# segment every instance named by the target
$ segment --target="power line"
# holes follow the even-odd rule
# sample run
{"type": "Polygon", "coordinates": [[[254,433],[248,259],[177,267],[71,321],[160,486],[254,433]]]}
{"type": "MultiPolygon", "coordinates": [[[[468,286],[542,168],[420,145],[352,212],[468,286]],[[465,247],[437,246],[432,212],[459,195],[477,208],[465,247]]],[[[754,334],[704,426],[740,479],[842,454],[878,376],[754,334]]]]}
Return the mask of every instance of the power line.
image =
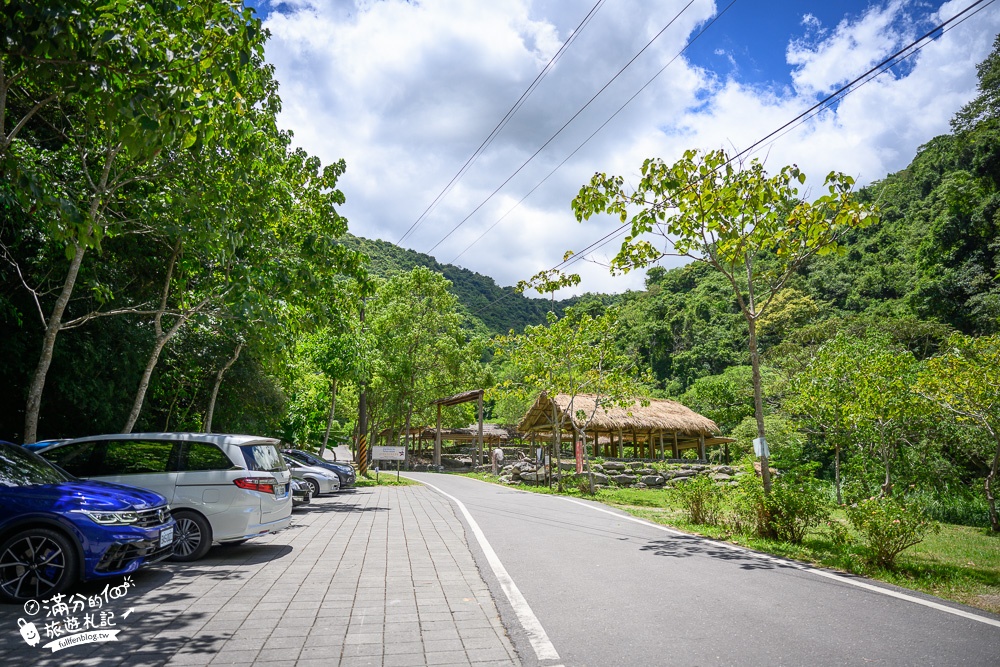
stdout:
{"type": "Polygon", "coordinates": [[[701,29],[698,33],[640,88],[630,97],[607,119],[537,184],[496,221],[454,258],[450,263],[454,263],[511,213],[553,175],[616,117],[674,62],[718,20],[735,4],[736,0],[732,0],[727,6],[701,29]]]}
{"type": "Polygon", "coordinates": [[[397,245],[403,242],[449,192],[499,134],[528,98],[546,75],[553,69],[556,63],[571,44],[589,23],[607,0],[598,0],[584,18],[545,66],[485,139],[442,190],[407,230],[399,240],[397,245]]]}
{"type": "MultiPolygon", "coordinates": [[[[997,0],[977,0],[960,12],[937,26],[829,95],[822,100],[730,158],[721,168],[757,150],[766,142],[776,140],[798,125],[820,112],[838,97],[842,98],[861,87],[900,62],[914,55],[932,39],[954,28],[993,4],[997,0]]],[[[549,270],[554,271],[565,268],[584,258],[586,253],[605,245],[630,227],[628,221],[557,264],[549,270]]],[[[511,294],[507,294],[473,312],[472,315],[476,315],[504,300],[511,294]]]]}
{"type": "Polygon", "coordinates": [[[456,231],[489,201],[526,166],[554,140],[585,110],[640,56],[693,4],[694,0],[690,1],[637,53],[582,107],[571,117],[540,147],[463,219],[448,232],[433,246],[426,253],[431,253],[435,249],[456,231]]]}

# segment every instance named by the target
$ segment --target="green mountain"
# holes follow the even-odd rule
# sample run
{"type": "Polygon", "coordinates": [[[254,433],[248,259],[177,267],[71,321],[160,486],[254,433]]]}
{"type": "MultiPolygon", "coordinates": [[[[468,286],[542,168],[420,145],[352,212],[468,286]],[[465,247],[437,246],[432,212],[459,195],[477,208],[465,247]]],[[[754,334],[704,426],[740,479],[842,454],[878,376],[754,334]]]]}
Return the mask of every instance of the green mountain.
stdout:
{"type": "Polygon", "coordinates": [[[490,277],[450,264],[441,264],[434,257],[397,246],[387,241],[367,239],[348,234],[343,240],[345,244],[366,254],[370,259],[370,270],[376,275],[385,276],[422,266],[444,275],[452,284],[451,291],[471,315],[481,320],[491,333],[506,333],[511,329],[521,331],[525,326],[544,323],[548,312],[552,310],[561,316],[566,308],[578,302],[582,297],[575,297],[554,302],[543,298],[530,298],[516,292],[513,287],[501,287],[490,277]]]}

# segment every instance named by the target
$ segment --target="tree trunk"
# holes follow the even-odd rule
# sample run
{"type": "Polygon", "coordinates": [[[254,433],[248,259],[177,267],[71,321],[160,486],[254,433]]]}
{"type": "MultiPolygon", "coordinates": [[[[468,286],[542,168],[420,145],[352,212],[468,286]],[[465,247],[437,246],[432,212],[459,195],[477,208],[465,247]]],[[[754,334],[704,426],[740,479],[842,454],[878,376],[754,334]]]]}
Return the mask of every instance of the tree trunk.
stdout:
{"type": "Polygon", "coordinates": [[[404,452],[403,468],[408,470],[408,464],[411,441],[411,423],[413,407],[411,401],[408,406],[405,423],[404,452]]]}
{"type": "Polygon", "coordinates": [[[164,333],[162,329],[162,318],[166,313],[173,271],[182,248],[179,240],[173,250],[165,280],[160,304],[153,321],[155,336],[155,344],[148,360],[135,397],[131,411],[121,433],[131,433],[141,411],[152,373],[158,361],[159,356],[165,346],[188,320],[208,303],[211,297],[207,296],[198,304],[177,317],[176,322],[164,333]]]}
{"type": "MultiPolygon", "coordinates": [[[[762,389],[759,354],[756,335],[756,320],[749,315],[747,319],[749,326],[749,343],[752,371],[752,378],[754,393],[754,405],[758,436],[761,440],[765,440],[765,430],[763,414],[762,389]]],[[[760,457],[761,461],[761,472],[765,493],[769,493],[771,489],[771,479],[769,469],[769,457],[765,455],[760,457]]]]}
{"type": "MultiPolygon", "coordinates": [[[[73,291],[86,250],[85,246],[77,244],[62,288],[47,321],[39,362],[33,375],[28,394],[23,439],[24,443],[29,444],[36,442],[41,399],[46,380],[48,370],[51,364],[56,338],[61,328],[62,318],[73,291]]],[[[91,226],[87,234],[93,230],[91,226]]]]}
{"type": "Polygon", "coordinates": [[[993,490],[993,484],[997,478],[997,474],[1000,469],[1000,433],[997,433],[994,429],[990,428],[989,430],[996,444],[996,450],[990,470],[984,481],[984,490],[987,501],[991,530],[995,533],[1000,533],[1000,517],[997,510],[995,496],[993,490]]]}
{"type": "Polygon", "coordinates": [[[326,450],[330,433],[334,419],[335,412],[337,385],[337,380],[333,378],[331,385],[331,403],[327,422],[323,440],[319,452],[320,459],[322,458],[326,450]]]}
{"type": "Polygon", "coordinates": [[[838,441],[835,445],[835,484],[837,503],[839,505],[843,505],[842,494],[840,470],[840,445],[838,441]]]}
{"type": "Polygon", "coordinates": [[[217,372],[210,398],[203,427],[204,432],[211,433],[214,411],[218,394],[224,375],[238,359],[242,348],[243,343],[241,342],[236,345],[234,354],[224,365],[221,369],[217,372]]]}
{"type": "MultiPolygon", "coordinates": [[[[595,493],[593,473],[591,467],[591,460],[587,450],[587,440],[586,431],[583,431],[581,435],[581,439],[589,485],[589,491],[590,495],[594,495],[595,493]]],[[[598,442],[599,442],[599,435],[595,437],[595,449],[598,442]]]]}

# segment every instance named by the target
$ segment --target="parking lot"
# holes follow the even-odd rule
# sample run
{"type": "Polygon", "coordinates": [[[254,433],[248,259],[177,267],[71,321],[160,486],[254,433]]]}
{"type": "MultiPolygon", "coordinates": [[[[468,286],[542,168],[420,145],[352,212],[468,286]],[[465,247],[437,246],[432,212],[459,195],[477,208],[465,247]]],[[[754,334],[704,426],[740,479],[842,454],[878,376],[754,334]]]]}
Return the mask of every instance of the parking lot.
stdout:
{"type": "Polygon", "coordinates": [[[76,588],[64,600],[44,602],[37,610],[0,604],[0,660],[3,664],[80,665],[196,665],[219,664],[288,665],[511,665],[519,663],[489,591],[473,562],[463,527],[447,500],[423,486],[360,488],[314,499],[312,505],[294,512],[290,529],[237,547],[214,547],[206,558],[190,564],[163,563],[130,575],[130,580],[95,581],[76,588]],[[111,641],[72,645],[55,652],[45,646],[65,636],[62,627],[78,623],[94,631],[115,635],[111,641]],[[41,638],[32,646],[22,639],[21,626],[31,621],[41,638]]]}

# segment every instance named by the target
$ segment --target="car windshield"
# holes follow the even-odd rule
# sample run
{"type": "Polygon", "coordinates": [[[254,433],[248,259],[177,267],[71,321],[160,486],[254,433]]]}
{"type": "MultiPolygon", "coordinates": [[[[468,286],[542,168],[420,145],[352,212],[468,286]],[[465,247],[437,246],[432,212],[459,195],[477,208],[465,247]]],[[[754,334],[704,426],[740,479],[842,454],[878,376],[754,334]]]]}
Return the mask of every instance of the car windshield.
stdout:
{"type": "Polygon", "coordinates": [[[17,487],[47,484],[55,484],[73,479],[33,453],[16,446],[0,445],[0,486],[17,487]]]}
{"type": "Polygon", "coordinates": [[[256,445],[246,445],[239,447],[242,451],[249,470],[268,472],[277,472],[286,470],[286,466],[278,450],[274,445],[266,444],[260,444],[256,445]]]}

